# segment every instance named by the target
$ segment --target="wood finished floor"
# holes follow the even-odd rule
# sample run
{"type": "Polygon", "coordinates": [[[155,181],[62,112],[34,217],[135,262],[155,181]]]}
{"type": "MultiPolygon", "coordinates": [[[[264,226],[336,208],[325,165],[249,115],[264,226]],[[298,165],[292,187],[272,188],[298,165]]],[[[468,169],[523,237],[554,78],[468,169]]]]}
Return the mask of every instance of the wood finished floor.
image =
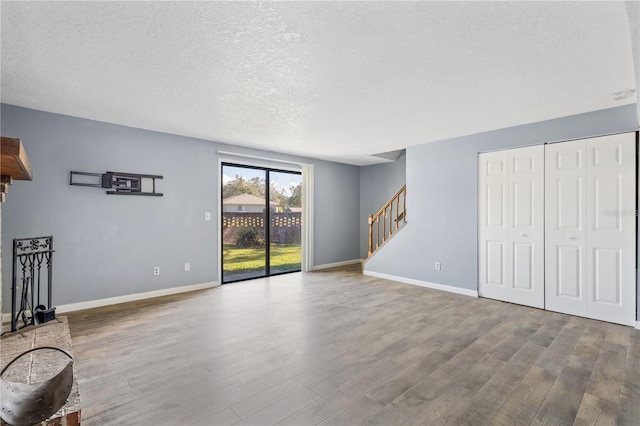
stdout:
{"type": "Polygon", "coordinates": [[[280,424],[284,425],[427,424],[441,425],[598,424],[640,425],[640,331],[631,328],[484,299],[479,299],[363,276],[356,267],[296,274],[227,285],[218,288],[68,314],[79,382],[83,425],[149,425],[280,424]]]}

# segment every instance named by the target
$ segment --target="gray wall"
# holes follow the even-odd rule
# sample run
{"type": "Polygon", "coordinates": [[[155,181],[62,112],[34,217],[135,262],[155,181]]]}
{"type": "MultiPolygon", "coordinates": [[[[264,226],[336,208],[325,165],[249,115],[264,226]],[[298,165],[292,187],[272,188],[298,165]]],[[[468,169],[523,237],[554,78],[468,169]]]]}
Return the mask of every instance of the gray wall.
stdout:
{"type": "Polygon", "coordinates": [[[314,264],[319,265],[359,258],[359,168],[355,166],[252,150],[201,140],[131,128],[5,105],[0,105],[2,136],[21,137],[34,171],[33,182],[14,182],[2,207],[2,264],[3,312],[10,312],[12,238],[53,235],[55,248],[53,303],[57,305],[93,300],[219,280],[217,260],[218,222],[218,149],[315,164],[315,219],[314,264]],[[103,173],[107,170],[164,175],[158,186],[164,197],[131,197],[106,195],[103,189],[68,186],[69,170],[103,173]],[[152,276],[153,266],[161,266],[161,276],[152,276]],[[204,221],[204,211],[212,212],[212,221],[204,221]],[[191,272],[183,272],[184,262],[191,262],[191,272]]]}
{"type": "Polygon", "coordinates": [[[367,262],[365,270],[473,290],[477,290],[477,186],[477,154],[481,152],[599,135],[637,130],[639,126],[634,104],[610,109],[568,117],[409,147],[406,160],[408,225],[367,262]],[[434,262],[442,262],[442,271],[435,271],[434,262]]]}
{"type": "Polygon", "coordinates": [[[363,259],[367,257],[368,251],[368,241],[369,229],[367,220],[370,214],[374,214],[381,209],[384,205],[406,182],[406,153],[403,153],[396,161],[389,163],[360,167],[360,254],[363,259]]]}
{"type": "Polygon", "coordinates": [[[330,167],[320,167],[315,165],[314,220],[314,251],[315,265],[323,265],[348,260],[359,259],[358,219],[359,207],[359,167],[354,166],[330,167]]]}

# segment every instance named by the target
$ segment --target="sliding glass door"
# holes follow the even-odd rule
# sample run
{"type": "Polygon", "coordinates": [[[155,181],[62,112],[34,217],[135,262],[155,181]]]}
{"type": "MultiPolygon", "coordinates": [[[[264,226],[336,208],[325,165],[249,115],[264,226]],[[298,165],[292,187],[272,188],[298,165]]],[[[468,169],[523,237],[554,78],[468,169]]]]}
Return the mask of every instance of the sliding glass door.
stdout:
{"type": "Polygon", "coordinates": [[[296,271],[301,271],[301,216],[302,182],[300,173],[273,169],[222,163],[222,230],[222,283],[226,283],[296,271]]]}
{"type": "Polygon", "coordinates": [[[269,263],[269,269],[271,274],[301,271],[301,224],[302,208],[301,204],[302,194],[302,181],[300,173],[294,173],[270,170],[268,174],[269,178],[271,200],[277,200],[277,211],[271,213],[269,222],[270,226],[269,263]]]}

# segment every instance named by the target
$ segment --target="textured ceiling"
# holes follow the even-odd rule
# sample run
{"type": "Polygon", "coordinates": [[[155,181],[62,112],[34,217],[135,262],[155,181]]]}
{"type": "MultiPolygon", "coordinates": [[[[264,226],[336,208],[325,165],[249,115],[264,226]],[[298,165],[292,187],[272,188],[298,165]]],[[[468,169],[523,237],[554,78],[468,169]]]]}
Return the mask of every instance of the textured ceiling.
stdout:
{"type": "Polygon", "coordinates": [[[239,145],[363,165],[385,161],[373,155],[436,140],[633,103],[637,95],[615,102],[611,93],[637,88],[632,51],[633,20],[621,2],[142,2],[1,2],[1,102],[13,105],[239,145]]]}

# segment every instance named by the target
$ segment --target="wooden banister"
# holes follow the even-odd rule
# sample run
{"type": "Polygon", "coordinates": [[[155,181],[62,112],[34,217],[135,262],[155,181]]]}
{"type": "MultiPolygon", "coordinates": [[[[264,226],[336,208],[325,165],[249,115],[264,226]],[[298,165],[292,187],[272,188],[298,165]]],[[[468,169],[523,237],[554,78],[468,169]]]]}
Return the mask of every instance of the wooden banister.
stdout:
{"type": "Polygon", "coordinates": [[[370,215],[368,219],[369,229],[369,241],[368,256],[370,256],[387,240],[399,229],[401,222],[406,223],[406,184],[374,215],[370,215]],[[382,232],[380,230],[382,224],[382,232]]]}

